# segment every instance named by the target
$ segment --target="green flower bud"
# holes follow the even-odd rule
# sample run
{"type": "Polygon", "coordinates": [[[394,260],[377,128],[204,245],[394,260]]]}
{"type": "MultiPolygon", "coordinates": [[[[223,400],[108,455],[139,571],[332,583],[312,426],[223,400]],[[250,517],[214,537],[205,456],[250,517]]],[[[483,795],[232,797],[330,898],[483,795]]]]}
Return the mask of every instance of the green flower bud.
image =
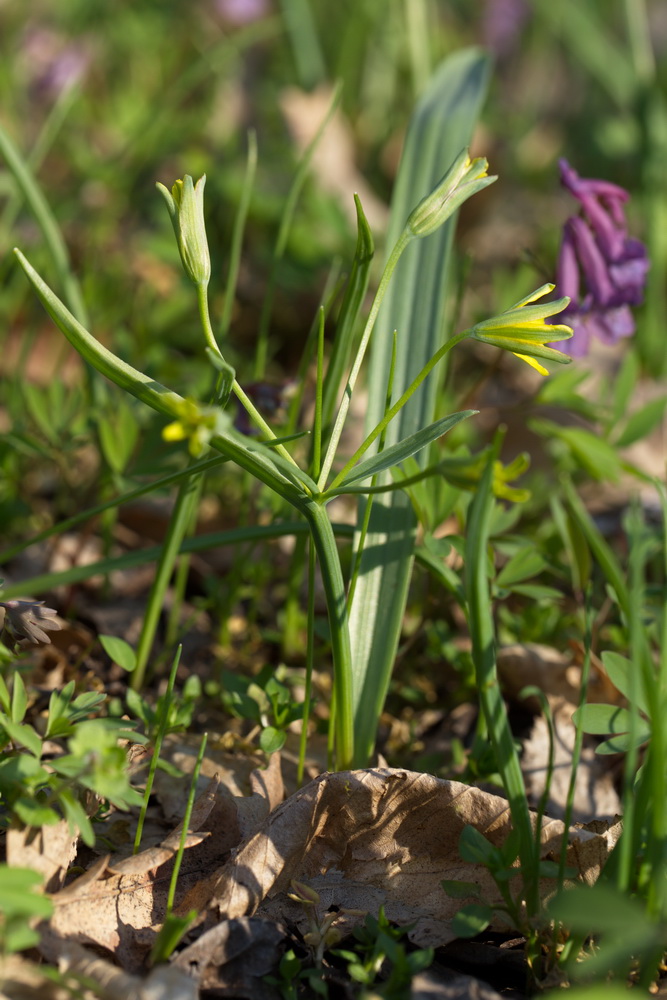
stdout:
{"type": "Polygon", "coordinates": [[[185,272],[196,285],[207,286],[210,278],[211,266],[204,219],[203,203],[206,178],[204,174],[194,186],[191,175],[185,175],[184,179],[175,182],[170,193],[160,182],[156,186],[165,199],[175,233],[178,246],[185,272]]]}
{"type": "Polygon", "coordinates": [[[496,176],[487,176],[488,163],[485,158],[477,158],[471,161],[467,150],[463,150],[434,190],[421,201],[411,213],[405,227],[413,236],[420,237],[429,235],[439,228],[460,206],[464,201],[496,180],[496,176]]]}

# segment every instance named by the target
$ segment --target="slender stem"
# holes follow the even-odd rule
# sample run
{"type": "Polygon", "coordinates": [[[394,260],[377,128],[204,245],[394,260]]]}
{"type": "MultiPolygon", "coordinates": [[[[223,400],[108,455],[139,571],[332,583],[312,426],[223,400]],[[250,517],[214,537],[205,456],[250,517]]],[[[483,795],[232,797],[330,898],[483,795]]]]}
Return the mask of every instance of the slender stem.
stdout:
{"type": "Polygon", "coordinates": [[[278,266],[286,248],[288,236],[299,195],[307,176],[313,155],[322,135],[338,105],[342,91],[340,84],[335,88],[328,110],[311,141],[302,156],[285,202],[273,256],[268,284],[263,301],[259,324],[259,331],[255,354],[254,379],[259,380],[263,379],[268,355],[269,327],[274,297],[278,266]]]}
{"type": "Polygon", "coordinates": [[[645,85],[650,85],[655,79],[656,73],[655,58],[651,38],[651,30],[645,0],[625,0],[624,4],[630,50],[635,71],[638,79],[645,85]]]}
{"type": "Polygon", "coordinates": [[[207,345],[212,352],[224,361],[224,357],[219,347],[213,331],[210,316],[208,297],[207,285],[203,283],[199,283],[196,287],[199,312],[205,339],[207,345]]]}
{"type": "Polygon", "coordinates": [[[340,770],[350,767],[354,761],[353,711],[352,694],[352,665],[345,585],[332,526],[323,507],[311,501],[303,510],[310,526],[311,536],[318,556],[328,611],[334,667],[334,689],[336,693],[336,713],[335,720],[336,742],[336,767],[340,770]]]}
{"type": "MultiPolygon", "coordinates": [[[[262,431],[268,441],[273,441],[277,440],[276,435],[249,398],[238,382],[234,380],[232,390],[258,428],[262,431]]],[[[276,444],[274,450],[293,465],[298,468],[298,464],[293,457],[282,444],[276,444]]]]}
{"type": "Polygon", "coordinates": [[[227,335],[230,327],[240,264],[243,237],[257,165],[257,140],[255,131],[251,129],[248,133],[248,144],[245,176],[235,219],[231,242],[229,268],[225,292],[225,296],[220,328],[220,336],[224,339],[227,335]]]}
{"type": "Polygon", "coordinates": [[[455,346],[469,335],[467,330],[462,333],[450,338],[433,356],[418,374],[410,385],[392,407],[386,411],[384,416],[333,480],[330,486],[322,496],[327,497],[344,479],[361,457],[384,430],[440,360],[455,346]]]}
{"type": "Polygon", "coordinates": [[[141,690],[159,619],[163,608],[165,595],[174,567],[175,562],[195,511],[199,496],[200,475],[193,475],[181,484],[170,519],[162,549],[148,598],[142,627],[136,651],[136,667],[132,674],[131,683],[132,688],[137,691],[141,690]]]}
{"type": "MultiPolygon", "coordinates": [[[[31,150],[25,157],[25,163],[27,168],[33,176],[37,174],[45,158],[73,105],[80,93],[80,88],[77,82],[63,89],[57,98],[31,150]]],[[[0,216],[0,233],[7,234],[11,231],[21,208],[24,195],[22,190],[17,189],[8,199],[0,216]]],[[[5,258],[3,265],[3,272],[6,265],[11,262],[11,258],[5,258]]]]}
{"type": "Polygon", "coordinates": [[[204,732],[192,776],[189,794],[183,819],[181,835],[179,846],[175,859],[170,881],[166,906],[166,917],[170,916],[173,906],[177,882],[183,856],[196,794],[197,783],[207,742],[208,734],[204,732]]]}
{"type": "Polygon", "coordinates": [[[297,772],[297,787],[302,785],[305,767],[305,759],[308,737],[308,727],[311,707],[312,687],[312,678],[314,659],[315,629],[315,583],[316,553],[312,540],[309,548],[308,571],[307,638],[306,670],[302,724],[299,746],[299,754],[297,772]]]}
{"type": "Polygon", "coordinates": [[[157,479],[150,483],[119,495],[109,500],[94,506],[43,530],[37,534],[26,539],[0,552],[0,564],[6,563],[21,551],[54,535],[68,531],[75,526],[92,518],[112,508],[126,504],[143,495],[154,492],[187,478],[193,474],[206,471],[224,464],[226,460],[223,456],[217,456],[200,462],[185,469],[157,479]]]}
{"type": "Polygon", "coordinates": [[[493,747],[497,765],[509,803],[513,826],[519,833],[519,851],[529,919],[537,913],[539,906],[539,887],[536,856],[529,810],[522,773],[499,684],[495,650],[495,633],[487,572],[489,535],[493,503],[492,479],[494,462],[498,455],[500,442],[498,435],[489,454],[488,461],[469,511],[465,552],[467,609],[472,645],[472,653],[480,704],[487,724],[490,741],[493,747]]]}
{"type": "Polygon", "coordinates": [[[71,311],[83,325],[87,325],[87,313],[79,284],[71,268],[69,256],[63,237],[52,211],[42,191],[7,132],[0,125],[0,152],[41,230],[50,253],[58,279],[62,287],[64,298],[71,311]]]}
{"type": "MultiPolygon", "coordinates": [[[[307,518],[320,563],[329,614],[338,708],[336,729],[339,768],[349,766],[354,757],[354,742],[352,721],[352,677],[350,640],[345,597],[345,586],[332,525],[323,506],[312,499],[311,491],[316,488],[314,481],[299,469],[290,457],[291,464],[259,442],[253,443],[234,431],[222,430],[210,440],[210,445],[262,482],[307,518]]],[[[121,360],[97,341],[76,319],[57,297],[20,252],[15,250],[17,258],[47,311],[70,342],[86,360],[115,383],[159,412],[173,418],[178,417],[184,401],[182,397],[121,360]]]]}
{"type": "Polygon", "coordinates": [[[373,495],[396,491],[415,484],[440,473],[442,463],[436,463],[412,475],[401,478],[396,478],[393,482],[382,485],[343,486],[335,489],[329,488],[322,496],[327,502],[335,496],[346,495],[373,495]]]}
{"type": "Polygon", "coordinates": [[[402,233],[392,251],[386,264],[366,322],[357,353],[349,375],[344,394],[338,411],[318,482],[318,488],[323,491],[335,456],[350,405],[352,395],[379,311],[383,299],[396,266],[403,252],[412,238],[412,234],[406,228],[402,233]]]}
{"type": "MultiPolygon", "coordinates": [[[[226,364],[224,357],[217,343],[212,327],[209,310],[207,289],[205,285],[199,284],[197,288],[197,296],[200,316],[206,343],[209,349],[226,364]]],[[[232,383],[232,390],[246,410],[249,415],[268,440],[276,440],[276,435],[262,416],[236,380],[235,378],[232,383]]],[[[284,446],[279,444],[275,446],[275,450],[294,465],[298,464],[284,446]]]]}
{"type": "MultiPolygon", "coordinates": [[[[588,586],[585,596],[584,660],[582,664],[578,707],[580,713],[588,698],[589,693],[588,688],[591,663],[592,641],[592,634],[594,614],[591,604],[591,590],[588,586]]],[[[565,831],[569,830],[571,822],[577,783],[577,775],[583,744],[583,728],[580,721],[576,726],[570,777],[563,820],[565,831]]],[[[561,847],[559,862],[558,884],[559,892],[563,889],[567,859],[568,837],[564,835],[561,847]]],[[[557,934],[557,924],[554,929],[554,934],[557,934]]],[[[554,946],[554,955],[556,950],[554,946]]]]}
{"type": "Polygon", "coordinates": [[[416,98],[422,93],[431,75],[431,65],[430,38],[426,5],[424,0],[404,0],[405,13],[413,91],[416,98]]]}
{"type": "Polygon", "coordinates": [[[133,849],[133,854],[137,854],[140,848],[141,841],[145,818],[157,768],[163,740],[166,733],[175,680],[183,647],[179,645],[173,660],[166,690],[159,711],[153,745],[153,752],[149,767],[144,795],[137,826],[133,849]]]}
{"type": "Polygon", "coordinates": [[[323,373],[324,351],[324,310],[321,306],[319,318],[317,349],[317,364],[315,409],[313,431],[313,477],[316,481],[320,471],[321,463],[323,396],[323,373]]]}

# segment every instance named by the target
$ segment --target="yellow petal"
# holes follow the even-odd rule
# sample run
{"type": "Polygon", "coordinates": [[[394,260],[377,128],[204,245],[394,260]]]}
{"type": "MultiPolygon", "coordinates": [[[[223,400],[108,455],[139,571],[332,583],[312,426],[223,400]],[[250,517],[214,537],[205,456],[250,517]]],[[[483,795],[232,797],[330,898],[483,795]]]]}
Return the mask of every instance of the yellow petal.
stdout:
{"type": "Polygon", "coordinates": [[[543,376],[548,376],[549,374],[548,370],[540,364],[535,358],[515,352],[512,352],[519,358],[524,361],[536,370],[543,376]]]}
{"type": "Polygon", "coordinates": [[[163,428],[162,435],[163,439],[167,441],[179,441],[185,439],[187,436],[187,432],[183,425],[180,421],[176,421],[163,428]]]}

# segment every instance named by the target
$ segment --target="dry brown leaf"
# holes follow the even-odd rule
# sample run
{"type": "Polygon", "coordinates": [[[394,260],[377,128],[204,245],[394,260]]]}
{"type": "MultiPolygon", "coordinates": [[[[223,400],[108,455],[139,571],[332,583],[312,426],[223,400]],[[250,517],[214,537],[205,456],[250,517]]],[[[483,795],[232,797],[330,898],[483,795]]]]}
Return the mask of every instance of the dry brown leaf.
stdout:
{"type": "Polygon", "coordinates": [[[250,997],[254,1000],[271,1000],[278,995],[275,990],[263,982],[263,977],[276,968],[281,956],[282,946],[286,933],[285,929],[270,921],[252,917],[223,921],[205,933],[178,955],[173,964],[195,977],[202,989],[224,989],[227,996],[250,997]]]}
{"type": "MultiPolygon", "coordinates": [[[[49,925],[55,934],[85,944],[94,944],[111,952],[122,967],[131,972],[139,971],[154,940],[156,927],[163,921],[171,871],[171,861],[180,840],[180,828],[167,837],[162,844],[150,847],[136,855],[109,864],[107,859],[98,860],[93,868],[59,893],[52,895],[55,909],[49,925]]],[[[181,893],[195,885],[213,868],[220,864],[228,850],[223,838],[222,849],[217,830],[216,796],[211,797],[211,789],[218,785],[214,779],[195,803],[193,811],[194,820],[210,826],[208,831],[188,832],[178,886],[181,893]]]]}
{"type": "MultiPolygon", "coordinates": [[[[356,228],[356,214],[351,192],[358,192],[367,219],[372,230],[382,232],[387,228],[388,208],[374,193],[358,170],[355,163],[355,144],[350,126],[341,111],[337,110],[332,116],[319,140],[312,159],[313,170],[323,189],[336,196],[352,225],[356,228]]],[[[294,88],[283,90],[280,100],[281,108],[298,149],[302,154],[315,136],[330,107],[333,94],[331,87],[327,85],[308,93],[294,88]]]]}
{"type": "MultiPolygon", "coordinates": [[[[116,875],[140,875],[157,868],[173,858],[180,845],[180,833],[174,833],[161,845],[155,846],[107,865],[109,871],[116,875]]],[[[186,835],[184,847],[186,849],[199,845],[210,835],[207,833],[190,833],[186,835]]]]}
{"type": "MultiPolygon", "coordinates": [[[[244,843],[217,875],[185,896],[180,909],[205,906],[209,894],[211,919],[217,914],[227,919],[261,912],[270,916],[280,913],[299,919],[301,909],[282,895],[274,908],[266,899],[285,892],[293,878],[310,884],[319,894],[324,911],[332,906],[374,913],[383,905],[389,919],[400,925],[413,924],[409,937],[420,946],[444,944],[453,938],[449,923],[462,904],[447,897],[441,886],[442,879],[477,881],[484,899],[493,903],[499,896],[487,869],[462,862],[457,846],[463,826],[471,823],[497,845],[503,841],[509,830],[508,806],[505,799],[459,783],[439,780],[429,775],[399,770],[369,770],[323,775],[291,797],[270,815],[260,831],[244,843]]],[[[572,829],[568,857],[581,873],[598,870],[609,849],[607,837],[572,829]]],[[[543,855],[557,854],[564,829],[560,821],[547,819],[542,826],[543,855]]]]}
{"type": "Polygon", "coordinates": [[[89,979],[100,986],[95,992],[106,1000],[198,1000],[199,993],[196,982],[183,971],[172,966],[162,965],[155,968],[145,978],[129,975],[110,962],[101,958],[79,944],[59,936],[47,927],[39,946],[43,955],[50,961],[58,965],[61,974],[89,979]]]}
{"type": "Polygon", "coordinates": [[[458,973],[444,968],[419,973],[413,977],[411,985],[410,1000],[502,1000],[501,995],[488,984],[471,976],[458,973]]]}
{"type": "MultiPolygon", "coordinates": [[[[272,809],[282,800],[284,793],[280,754],[271,754],[267,767],[259,768],[257,756],[244,756],[239,753],[233,754],[226,751],[222,740],[210,735],[206,754],[202,762],[198,786],[202,792],[210,776],[214,776],[220,783],[216,799],[217,821],[213,829],[224,833],[226,849],[232,849],[258,829],[272,809]]],[[[199,738],[186,735],[165,742],[164,757],[184,772],[185,778],[177,780],[161,772],[156,773],[155,789],[167,819],[183,815],[190,782],[199,747],[199,738]]]]}
{"type": "MultiPolygon", "coordinates": [[[[541,689],[548,700],[555,728],[554,753],[554,769],[546,811],[552,816],[563,816],[567,802],[576,732],[572,717],[579,700],[581,672],[580,665],[573,662],[573,658],[545,645],[535,644],[517,644],[499,649],[498,667],[505,689],[511,697],[518,698],[523,688],[531,684],[541,689]]],[[[594,817],[610,818],[620,813],[621,805],[607,761],[601,760],[590,747],[583,747],[576,775],[573,819],[584,822],[594,817]]],[[[548,769],[549,751],[549,729],[547,721],[541,714],[541,705],[536,697],[524,699],[525,706],[537,714],[530,736],[524,742],[521,763],[529,795],[536,804],[544,791],[548,769]]],[[[600,688],[600,675],[594,674],[595,687],[600,688]]],[[[599,698],[598,690],[594,700],[599,698]]]]}
{"type": "MultiPolygon", "coordinates": [[[[593,818],[611,818],[620,814],[622,807],[607,763],[601,760],[592,747],[584,746],[582,750],[576,774],[573,810],[573,820],[583,823],[593,818]]],[[[560,817],[564,815],[568,795],[576,735],[576,728],[572,721],[575,705],[561,699],[549,697],[554,729],[554,767],[546,810],[550,815],[560,817]]],[[[549,752],[549,726],[545,716],[539,716],[535,722],[529,738],[524,741],[521,762],[527,790],[533,801],[537,802],[543,793],[548,772],[549,752]]]]}
{"type": "Polygon", "coordinates": [[[63,819],[55,824],[37,829],[33,827],[22,830],[11,828],[6,832],[6,860],[11,867],[28,867],[40,873],[44,878],[44,887],[47,892],[54,892],[62,887],[67,871],[77,853],[78,833],[71,831],[67,820],[63,819]]]}
{"type": "Polygon", "coordinates": [[[53,982],[46,977],[40,967],[26,960],[23,956],[17,954],[0,957],[0,1000],[34,1000],[38,997],[42,1000],[72,1000],[72,994],[70,990],[53,982]]]}
{"type": "MultiPolygon", "coordinates": [[[[559,696],[575,705],[579,700],[580,669],[573,666],[573,658],[549,646],[535,643],[506,645],[498,650],[497,659],[498,670],[504,689],[509,696],[517,701],[523,688],[530,685],[540,688],[546,694],[559,696]]],[[[523,701],[527,708],[536,714],[542,711],[539,700],[533,697],[523,701]]]]}

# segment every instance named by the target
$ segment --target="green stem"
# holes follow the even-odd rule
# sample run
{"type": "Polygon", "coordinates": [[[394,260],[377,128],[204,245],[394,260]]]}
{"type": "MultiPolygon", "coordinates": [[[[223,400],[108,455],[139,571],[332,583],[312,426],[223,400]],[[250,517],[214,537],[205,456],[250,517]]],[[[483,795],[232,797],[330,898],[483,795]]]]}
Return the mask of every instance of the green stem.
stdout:
{"type": "Polygon", "coordinates": [[[490,451],[488,461],[469,511],[465,552],[466,581],[465,581],[469,626],[472,642],[472,653],[480,703],[486,722],[497,765],[509,803],[512,823],[519,834],[519,850],[528,916],[533,917],[539,910],[539,885],[532,826],[522,773],[499,684],[496,661],[494,622],[487,571],[488,561],[488,546],[494,499],[492,487],[493,467],[498,456],[500,441],[498,437],[490,451]]]}
{"type": "Polygon", "coordinates": [[[224,464],[225,460],[223,456],[215,456],[179,471],[157,479],[150,483],[119,495],[109,500],[94,506],[45,529],[37,534],[0,552],[0,564],[6,563],[21,551],[54,535],[62,533],[112,508],[124,505],[145,494],[158,491],[167,486],[172,485],[196,473],[202,473],[224,464]]]}
{"type": "Polygon", "coordinates": [[[336,766],[340,771],[356,764],[354,750],[352,694],[352,667],[345,584],[332,526],[322,506],[311,501],[304,510],[319,561],[328,612],[334,668],[334,687],[336,694],[336,766]]]}
{"type": "MultiPolygon", "coordinates": [[[[208,301],[207,287],[200,283],[197,287],[197,297],[200,316],[205,339],[208,349],[226,365],[227,363],[216,341],[211,322],[208,301]]],[[[236,379],[232,381],[232,390],[256,425],[263,433],[268,441],[276,441],[276,436],[236,379]]],[[[283,445],[279,444],[274,447],[281,456],[297,467],[295,460],[283,445]]]]}
{"type": "MultiPolygon", "coordinates": [[[[367,450],[383,431],[438,363],[450,350],[468,336],[469,331],[467,330],[462,333],[450,338],[433,356],[418,374],[410,385],[392,407],[386,411],[384,416],[333,480],[330,486],[322,496],[328,498],[367,450]]],[[[322,480],[320,476],[320,489],[322,480]]]]}
{"type": "Polygon", "coordinates": [[[312,677],[314,661],[315,626],[315,582],[316,552],[312,542],[309,548],[308,571],[307,638],[306,673],[305,679],[303,712],[299,746],[299,755],[297,771],[297,786],[300,787],[303,781],[308,735],[308,727],[311,707],[312,687],[312,677]]]}
{"type": "Polygon", "coordinates": [[[404,229],[393,249],[386,264],[366,322],[356,356],[350,372],[343,397],[338,411],[318,482],[318,489],[323,490],[325,486],[338,446],[350,405],[352,395],[379,311],[383,299],[394,271],[403,252],[413,237],[408,230],[404,229]]]}
{"type": "Polygon", "coordinates": [[[131,687],[137,691],[141,691],[159,620],[164,604],[164,599],[183,540],[194,515],[199,497],[200,475],[194,474],[181,484],[170,519],[148,598],[142,627],[136,652],[136,666],[131,679],[131,687]]]}
{"type": "MultiPolygon", "coordinates": [[[[351,652],[343,576],[332,526],[323,507],[311,498],[317,487],[308,475],[260,442],[250,441],[237,431],[221,431],[210,440],[211,446],[236,463],[287,501],[307,518],[321,566],[330,623],[334,666],[334,679],[338,700],[337,726],[339,767],[349,766],[354,756],[352,720],[351,652]]],[[[157,411],[177,419],[184,402],[181,397],[120,359],[96,340],[73,316],[19,251],[14,251],[28,278],[47,311],[75,349],[99,371],[121,387],[157,411]]]]}
{"type": "Polygon", "coordinates": [[[83,325],[87,325],[87,313],[79,285],[71,269],[68,252],[61,232],[49,205],[33,176],[7,132],[0,125],[0,151],[23,196],[40,228],[52,259],[58,280],[62,288],[64,297],[71,311],[83,325]]]}
{"type": "Polygon", "coordinates": [[[255,354],[254,379],[259,380],[264,378],[266,364],[268,356],[269,328],[277,277],[278,265],[284,253],[298,198],[306,179],[313,155],[324,131],[335,111],[341,97],[341,87],[339,83],[335,89],[327,112],[311,142],[303,153],[287,197],[285,201],[272,261],[268,285],[264,296],[259,324],[259,331],[255,354]]]}
{"type": "Polygon", "coordinates": [[[188,798],[182,824],[182,828],[179,847],[174,860],[174,865],[171,876],[167,899],[165,919],[171,914],[173,907],[177,882],[183,856],[196,794],[197,784],[207,742],[208,734],[204,733],[202,737],[192,776],[188,798]]]}
{"type": "Polygon", "coordinates": [[[257,140],[255,131],[251,129],[248,133],[248,143],[246,169],[243,185],[235,219],[231,242],[229,268],[225,292],[225,296],[220,328],[220,334],[223,339],[227,336],[230,326],[239,272],[243,237],[257,165],[257,140]]]}
{"type": "Polygon", "coordinates": [[[158,716],[152,756],[147,777],[143,800],[138,820],[133,849],[133,854],[137,854],[140,848],[145,818],[157,768],[163,740],[166,733],[175,680],[183,647],[179,646],[173,659],[167,686],[158,716]]]}

